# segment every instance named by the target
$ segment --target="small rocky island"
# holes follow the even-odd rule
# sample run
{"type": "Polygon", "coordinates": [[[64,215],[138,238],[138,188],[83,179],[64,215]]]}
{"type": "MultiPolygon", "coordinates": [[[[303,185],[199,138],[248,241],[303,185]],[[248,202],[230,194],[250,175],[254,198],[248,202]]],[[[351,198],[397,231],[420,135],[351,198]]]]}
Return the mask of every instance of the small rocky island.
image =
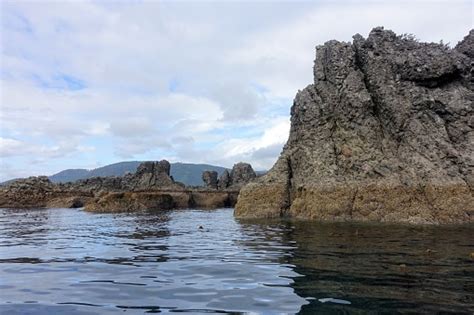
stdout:
{"type": "Polygon", "coordinates": [[[351,43],[332,40],[317,48],[313,83],[297,93],[291,112],[291,127],[289,139],[278,160],[269,173],[241,189],[234,215],[243,218],[290,217],[321,220],[342,221],[346,220],[421,223],[458,223],[474,221],[474,106],[474,33],[473,29],[453,50],[444,44],[420,43],[410,35],[397,36],[394,32],[379,27],[372,30],[367,39],[357,34],[351,43]]]}
{"type": "Polygon", "coordinates": [[[256,178],[256,174],[250,164],[244,163],[236,163],[230,172],[225,170],[218,179],[217,171],[205,171],[202,175],[204,186],[196,187],[188,187],[181,183],[174,180],[170,175],[170,162],[163,160],[158,162],[149,161],[140,164],[135,173],[122,176],[96,177],[65,183],[53,183],[45,176],[33,177],[17,180],[7,185],[0,187],[0,207],[7,208],[73,208],[84,207],[86,211],[107,212],[149,210],[160,210],[186,208],[208,208],[231,207],[235,205],[240,188],[256,178]]]}

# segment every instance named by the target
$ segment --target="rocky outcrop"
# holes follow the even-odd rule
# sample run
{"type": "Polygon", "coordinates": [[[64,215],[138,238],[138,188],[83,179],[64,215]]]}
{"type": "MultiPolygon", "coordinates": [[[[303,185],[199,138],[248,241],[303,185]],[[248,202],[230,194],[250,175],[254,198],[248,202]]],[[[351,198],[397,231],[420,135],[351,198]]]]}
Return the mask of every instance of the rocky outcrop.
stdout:
{"type": "Polygon", "coordinates": [[[231,181],[229,186],[242,186],[250,182],[256,178],[256,174],[251,165],[247,163],[246,163],[241,162],[234,165],[231,171],[230,176],[231,181]]]}
{"type": "Polygon", "coordinates": [[[274,167],[265,175],[241,190],[235,211],[236,217],[279,217],[284,216],[324,220],[345,220],[426,223],[454,223],[474,221],[473,177],[474,159],[474,133],[473,43],[474,31],[453,49],[441,44],[421,43],[408,36],[398,36],[391,31],[375,27],[366,40],[360,35],[354,35],[352,43],[330,41],[317,48],[313,84],[298,92],[291,110],[291,127],[288,141],[274,167]]]}
{"type": "Polygon", "coordinates": [[[217,185],[220,190],[229,189],[240,190],[241,187],[249,183],[254,180],[257,176],[251,165],[247,163],[240,162],[236,164],[235,163],[230,173],[226,170],[220,175],[217,185]]]}
{"type": "MultiPolygon", "coordinates": [[[[217,173],[210,171],[202,175],[207,184],[206,187],[185,188],[182,184],[175,182],[170,175],[170,164],[165,160],[157,162],[144,162],[138,166],[136,173],[118,177],[97,177],[64,184],[54,184],[45,176],[35,177],[14,181],[8,185],[0,187],[0,207],[19,208],[40,208],[44,207],[53,208],[74,208],[83,207],[89,211],[108,212],[150,210],[163,210],[179,208],[207,208],[232,207],[236,203],[239,187],[235,185],[227,185],[225,189],[218,190],[217,179],[217,173]]],[[[241,178],[248,178],[244,174],[241,178]]]]}
{"type": "Polygon", "coordinates": [[[202,179],[205,185],[205,187],[213,189],[217,189],[218,187],[218,173],[215,171],[204,171],[202,175],[202,179]]]}
{"type": "Polygon", "coordinates": [[[28,207],[81,207],[94,200],[99,196],[108,193],[117,192],[128,192],[151,191],[157,190],[162,191],[180,191],[184,189],[183,185],[174,181],[170,176],[170,165],[168,161],[163,160],[158,162],[145,162],[139,165],[136,173],[132,174],[128,174],[122,177],[98,177],[81,180],[72,183],[58,184],[54,184],[45,176],[33,177],[17,180],[7,185],[0,187],[0,207],[10,207],[15,208],[28,207]]]}
{"type": "Polygon", "coordinates": [[[49,207],[53,208],[58,207],[63,207],[70,208],[81,207],[85,201],[93,197],[93,194],[89,192],[79,191],[74,191],[53,183],[45,176],[40,176],[16,180],[9,184],[0,188],[0,207],[22,208],[43,207],[49,207]]]}
{"type": "Polygon", "coordinates": [[[174,181],[170,175],[170,163],[165,160],[160,161],[149,161],[141,163],[138,167],[136,172],[132,174],[127,174],[120,177],[113,176],[109,177],[95,177],[77,181],[72,183],[60,184],[70,190],[91,191],[116,191],[114,192],[124,191],[161,190],[179,190],[184,188],[183,184],[174,181]]]}
{"type": "Polygon", "coordinates": [[[220,176],[218,180],[218,189],[222,189],[221,190],[228,188],[231,184],[231,179],[230,174],[226,168],[220,176]]]}
{"type": "Polygon", "coordinates": [[[240,162],[236,164],[235,163],[230,173],[227,169],[223,171],[219,178],[217,179],[218,173],[214,171],[203,171],[202,178],[204,183],[204,187],[212,189],[235,191],[238,191],[243,186],[253,181],[257,176],[251,165],[247,163],[240,162]]]}
{"type": "Polygon", "coordinates": [[[149,210],[150,211],[175,209],[196,208],[200,208],[207,209],[225,207],[231,207],[235,205],[239,191],[195,190],[169,191],[153,191],[131,192],[114,192],[104,193],[85,204],[85,210],[96,212],[125,212],[149,210]]]}

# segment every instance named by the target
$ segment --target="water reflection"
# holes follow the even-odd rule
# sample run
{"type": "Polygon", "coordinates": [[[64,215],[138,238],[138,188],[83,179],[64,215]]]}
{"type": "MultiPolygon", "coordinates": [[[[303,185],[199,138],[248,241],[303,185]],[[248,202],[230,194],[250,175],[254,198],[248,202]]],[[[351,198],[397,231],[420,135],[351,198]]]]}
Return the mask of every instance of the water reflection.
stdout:
{"type": "Polygon", "coordinates": [[[231,314],[248,313],[354,314],[377,313],[442,313],[469,314],[474,313],[474,262],[469,255],[474,249],[474,226],[438,227],[422,227],[356,224],[328,224],[294,221],[238,221],[233,218],[231,209],[208,211],[193,210],[123,214],[91,214],[78,210],[64,209],[24,211],[0,209],[0,313],[11,314],[104,314],[122,312],[141,314],[147,312],[227,313],[231,314]]]}
{"type": "Polygon", "coordinates": [[[415,227],[405,226],[346,224],[323,224],[303,222],[295,222],[291,235],[297,245],[290,262],[296,266],[295,271],[306,276],[295,279],[293,286],[297,294],[304,297],[314,297],[311,303],[302,307],[301,314],[311,314],[318,312],[331,314],[349,313],[354,314],[372,312],[424,313],[429,314],[437,313],[470,314],[474,311],[474,265],[468,254],[474,251],[474,226],[440,227],[415,227]],[[351,305],[340,305],[333,303],[321,303],[318,299],[337,298],[350,301],[351,305]]]}
{"type": "Polygon", "coordinates": [[[115,313],[119,309],[129,313],[158,312],[225,313],[260,312],[296,313],[307,301],[295,294],[290,285],[298,275],[286,261],[295,247],[284,242],[285,227],[266,225],[240,225],[234,220],[230,209],[214,211],[180,211],[156,213],[121,214],[91,214],[79,210],[56,209],[50,210],[23,211],[0,210],[0,313],[27,312],[33,308],[36,313],[93,314],[115,313]],[[46,218],[39,223],[32,214],[46,218]],[[22,233],[21,229],[27,229],[29,233],[22,233]]]}

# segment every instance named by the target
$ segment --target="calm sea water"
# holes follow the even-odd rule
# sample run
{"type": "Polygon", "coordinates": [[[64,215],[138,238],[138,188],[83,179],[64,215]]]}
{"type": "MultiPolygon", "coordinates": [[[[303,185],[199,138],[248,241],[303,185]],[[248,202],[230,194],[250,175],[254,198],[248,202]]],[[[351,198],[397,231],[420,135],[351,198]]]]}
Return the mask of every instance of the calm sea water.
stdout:
{"type": "Polygon", "coordinates": [[[194,314],[207,313],[300,314],[433,313],[473,314],[474,310],[474,260],[469,256],[474,250],[474,226],[431,227],[348,224],[328,224],[292,221],[240,221],[233,218],[231,208],[211,211],[185,210],[154,213],[112,214],[94,214],[72,209],[20,210],[0,209],[0,314],[127,314],[188,312],[194,314]]]}

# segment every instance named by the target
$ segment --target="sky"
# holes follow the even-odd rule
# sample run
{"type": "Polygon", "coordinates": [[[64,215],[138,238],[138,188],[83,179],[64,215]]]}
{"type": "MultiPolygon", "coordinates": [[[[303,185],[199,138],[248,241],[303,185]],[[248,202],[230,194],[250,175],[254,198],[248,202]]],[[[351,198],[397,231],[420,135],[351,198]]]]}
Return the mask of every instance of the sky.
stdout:
{"type": "Polygon", "coordinates": [[[349,42],[356,32],[366,37],[373,27],[382,26],[399,34],[412,32],[419,40],[456,44],[473,28],[474,10],[472,1],[258,1],[66,1],[0,0],[1,21],[0,32],[1,51],[0,66],[0,180],[35,175],[50,175],[67,168],[93,168],[125,160],[167,160],[175,162],[207,163],[229,167],[240,161],[250,162],[257,170],[270,169],[288,138],[290,109],[295,93],[313,82],[313,64],[315,57],[315,46],[332,39],[349,42]]]}

